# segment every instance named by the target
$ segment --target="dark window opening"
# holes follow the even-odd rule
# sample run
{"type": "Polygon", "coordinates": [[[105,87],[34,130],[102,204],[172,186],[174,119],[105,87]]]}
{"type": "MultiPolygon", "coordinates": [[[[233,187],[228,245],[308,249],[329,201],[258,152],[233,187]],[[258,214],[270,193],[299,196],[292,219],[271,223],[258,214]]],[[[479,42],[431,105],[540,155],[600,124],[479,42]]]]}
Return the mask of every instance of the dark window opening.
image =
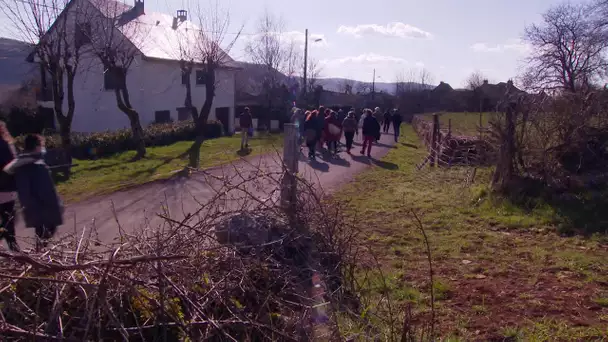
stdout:
{"type": "Polygon", "coordinates": [[[171,122],[171,118],[170,111],[168,110],[163,110],[161,111],[156,111],[155,114],[155,123],[167,123],[171,122]]]}
{"type": "Polygon", "coordinates": [[[189,83],[190,77],[190,73],[186,72],[187,71],[182,70],[181,79],[182,85],[187,85],[185,84],[189,83]]]}
{"type": "Polygon", "coordinates": [[[206,79],[206,72],[203,70],[197,70],[196,73],[196,84],[199,85],[205,85],[206,79]]]}
{"type": "Polygon", "coordinates": [[[114,90],[118,88],[119,88],[121,80],[122,79],[124,78],[124,73],[123,73],[121,68],[115,67],[114,68],[106,69],[104,72],[104,89],[107,90],[114,90]]]}
{"type": "Polygon", "coordinates": [[[179,107],[181,108],[177,108],[178,116],[178,121],[184,121],[192,119],[191,114],[191,110],[185,107],[179,107]]]}
{"type": "Polygon", "coordinates": [[[75,43],[76,47],[80,47],[84,45],[92,43],[91,42],[91,24],[89,23],[77,23],[76,25],[75,36],[75,43]]]}

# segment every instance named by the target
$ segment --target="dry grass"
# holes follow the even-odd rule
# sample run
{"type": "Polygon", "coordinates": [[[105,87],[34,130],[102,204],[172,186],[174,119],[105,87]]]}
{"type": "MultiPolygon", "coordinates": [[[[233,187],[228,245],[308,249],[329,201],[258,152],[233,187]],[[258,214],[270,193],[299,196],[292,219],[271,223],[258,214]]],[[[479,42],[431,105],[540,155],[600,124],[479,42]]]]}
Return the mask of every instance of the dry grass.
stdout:
{"type": "MultiPolygon", "coordinates": [[[[447,130],[451,120],[451,126],[453,135],[458,135],[475,136],[479,135],[479,121],[480,113],[476,112],[475,113],[471,112],[454,113],[448,112],[440,112],[439,115],[440,127],[447,130]]],[[[481,113],[482,119],[482,127],[486,128],[489,126],[489,122],[494,115],[494,113],[487,112],[481,113]]],[[[432,114],[425,114],[424,116],[430,120],[432,120],[432,114]]]]}
{"type": "MultiPolygon", "coordinates": [[[[468,168],[441,169],[416,171],[415,165],[426,157],[426,152],[409,126],[404,126],[403,133],[407,138],[385,157],[384,161],[398,165],[398,170],[388,170],[376,167],[358,176],[354,182],[337,193],[335,197],[349,202],[348,208],[366,237],[365,243],[375,255],[389,281],[386,285],[370,284],[366,295],[374,297],[388,291],[396,307],[412,302],[420,318],[428,315],[429,299],[428,267],[424,254],[423,240],[408,211],[413,210],[420,215],[428,233],[433,255],[440,336],[451,341],[462,340],[524,340],[545,341],[602,340],[608,336],[608,308],[604,305],[608,287],[608,238],[604,235],[562,237],[555,232],[564,219],[554,207],[540,203],[534,209],[526,210],[503,200],[488,198],[486,191],[491,169],[478,169],[472,188],[464,188],[465,180],[471,174],[468,168]]],[[[369,263],[369,256],[361,262],[369,263]]]]}

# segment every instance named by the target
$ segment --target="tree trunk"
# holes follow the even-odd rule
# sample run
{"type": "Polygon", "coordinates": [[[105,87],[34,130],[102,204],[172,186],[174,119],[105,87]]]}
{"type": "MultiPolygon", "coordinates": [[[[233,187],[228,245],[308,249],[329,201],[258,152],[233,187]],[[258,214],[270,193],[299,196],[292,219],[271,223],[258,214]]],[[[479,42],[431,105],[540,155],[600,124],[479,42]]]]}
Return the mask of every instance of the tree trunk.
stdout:
{"type": "Polygon", "coordinates": [[[196,168],[200,167],[200,149],[205,138],[204,135],[204,131],[212,106],[215,93],[215,67],[211,64],[207,64],[207,70],[205,82],[205,92],[206,94],[205,101],[198,116],[195,120],[195,131],[197,132],[197,136],[189,151],[189,166],[192,168],[196,168]]]}
{"type": "Polygon", "coordinates": [[[145,145],[143,129],[141,125],[138,112],[131,107],[129,95],[127,88],[124,84],[122,87],[117,87],[115,90],[115,94],[117,102],[118,107],[122,112],[126,114],[129,119],[131,127],[133,139],[135,143],[136,153],[134,160],[140,159],[144,157],[146,153],[146,149],[145,145]]]}

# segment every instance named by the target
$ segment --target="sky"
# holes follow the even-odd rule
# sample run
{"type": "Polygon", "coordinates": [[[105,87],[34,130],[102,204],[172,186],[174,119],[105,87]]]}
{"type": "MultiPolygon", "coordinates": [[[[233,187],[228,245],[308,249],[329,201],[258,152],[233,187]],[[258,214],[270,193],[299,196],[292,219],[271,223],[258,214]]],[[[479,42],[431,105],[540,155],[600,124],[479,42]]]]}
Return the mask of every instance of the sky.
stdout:
{"type": "MultiPolygon", "coordinates": [[[[285,35],[303,42],[305,29],[309,30],[309,58],[319,61],[321,77],[340,77],[371,82],[375,71],[376,82],[394,82],[400,74],[407,74],[412,70],[426,69],[433,77],[434,84],[444,81],[456,88],[465,86],[466,79],[473,71],[479,71],[492,82],[498,82],[517,77],[520,73],[528,48],[520,39],[525,26],[534,23],[540,22],[542,13],[560,1],[540,0],[352,0],[220,0],[220,7],[230,14],[230,27],[227,31],[232,35],[243,26],[243,33],[230,53],[233,58],[245,61],[249,58],[243,46],[254,36],[259,18],[267,11],[283,20],[285,35]]],[[[144,0],[146,10],[174,14],[177,10],[194,8],[199,1],[193,0],[144,0]]],[[[0,13],[0,36],[12,37],[7,18],[0,13]]],[[[200,0],[201,7],[210,0],[200,0]]],[[[135,0],[119,0],[130,4],[135,0]]]]}

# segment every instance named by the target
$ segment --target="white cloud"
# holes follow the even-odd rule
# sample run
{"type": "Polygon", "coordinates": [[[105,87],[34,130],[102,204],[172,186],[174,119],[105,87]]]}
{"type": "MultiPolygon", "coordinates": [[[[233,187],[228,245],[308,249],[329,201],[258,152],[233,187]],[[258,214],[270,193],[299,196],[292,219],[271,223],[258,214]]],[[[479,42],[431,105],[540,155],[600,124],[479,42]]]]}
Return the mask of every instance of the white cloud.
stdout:
{"type": "Polygon", "coordinates": [[[333,59],[329,59],[321,60],[321,63],[327,65],[355,64],[410,64],[407,60],[399,57],[379,55],[374,53],[369,53],[356,56],[350,56],[341,58],[333,59]]]}
{"type": "MultiPolygon", "coordinates": [[[[286,44],[290,42],[293,42],[302,48],[304,47],[305,39],[305,32],[297,31],[287,31],[289,32],[275,33],[269,33],[272,35],[279,36],[280,41],[286,44]]],[[[329,45],[326,38],[324,34],[309,33],[308,41],[309,45],[309,48],[314,47],[326,47],[329,45]]],[[[259,34],[257,35],[252,35],[248,36],[248,41],[253,41],[258,39],[262,36],[259,34]]]]}
{"type": "Polygon", "coordinates": [[[432,34],[417,27],[399,22],[394,22],[386,25],[386,26],[374,24],[365,24],[354,26],[340,26],[337,31],[338,33],[349,34],[359,38],[365,36],[382,36],[402,38],[407,38],[428,39],[432,38],[432,34]]]}
{"type": "Polygon", "coordinates": [[[530,50],[529,46],[518,39],[512,39],[507,41],[507,42],[503,44],[489,45],[485,43],[476,43],[471,46],[471,49],[477,52],[490,52],[488,53],[497,52],[501,52],[512,51],[520,53],[525,53],[530,50]]]}

